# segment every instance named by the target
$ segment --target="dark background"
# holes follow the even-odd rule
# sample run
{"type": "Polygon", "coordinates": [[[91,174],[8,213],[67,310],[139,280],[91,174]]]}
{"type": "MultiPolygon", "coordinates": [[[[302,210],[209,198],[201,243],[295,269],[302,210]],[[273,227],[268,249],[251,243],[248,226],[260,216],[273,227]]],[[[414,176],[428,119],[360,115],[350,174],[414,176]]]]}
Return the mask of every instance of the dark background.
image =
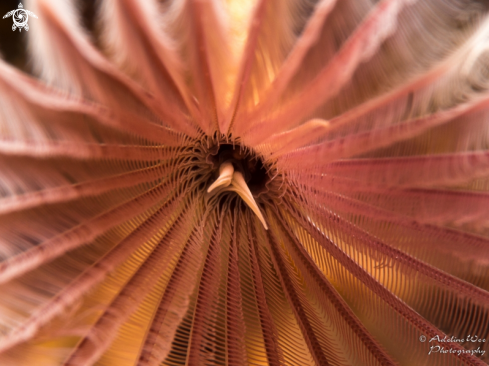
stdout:
{"type": "Polygon", "coordinates": [[[22,69],[26,69],[26,35],[26,31],[19,32],[18,30],[12,31],[13,20],[11,16],[2,20],[4,15],[10,11],[18,8],[19,0],[0,0],[0,52],[4,60],[22,69]]]}
{"type": "MultiPolygon", "coordinates": [[[[27,72],[32,69],[32,61],[29,57],[26,51],[26,40],[28,32],[24,30],[20,31],[12,31],[13,22],[11,17],[3,19],[3,16],[10,11],[18,8],[20,1],[28,11],[27,5],[21,0],[0,0],[0,50],[1,58],[13,65],[27,72]]],[[[77,0],[78,7],[82,16],[82,23],[89,31],[93,31],[94,25],[95,3],[98,0],[77,0]]],[[[39,21],[33,18],[29,18],[29,22],[39,21]]]]}

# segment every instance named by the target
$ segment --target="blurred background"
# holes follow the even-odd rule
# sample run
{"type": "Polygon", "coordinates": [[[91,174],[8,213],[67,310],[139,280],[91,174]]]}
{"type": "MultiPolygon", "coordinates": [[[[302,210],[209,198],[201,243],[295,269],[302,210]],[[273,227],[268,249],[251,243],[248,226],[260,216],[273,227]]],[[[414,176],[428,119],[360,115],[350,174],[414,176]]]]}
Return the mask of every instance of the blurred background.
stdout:
{"type": "MultiPolygon", "coordinates": [[[[0,53],[2,58],[9,63],[29,73],[32,68],[32,65],[27,53],[27,37],[28,33],[23,29],[20,33],[19,30],[12,31],[13,22],[11,17],[3,19],[3,16],[10,11],[18,8],[19,2],[23,4],[24,8],[28,10],[28,2],[16,0],[0,0],[0,53]]],[[[78,4],[83,15],[82,21],[87,29],[93,30],[94,24],[95,4],[97,0],[75,0],[78,4]]],[[[37,20],[29,18],[29,22],[37,20]]]]}
{"type": "MultiPolygon", "coordinates": [[[[4,60],[22,69],[26,69],[27,65],[26,64],[27,60],[26,55],[26,34],[25,30],[19,31],[12,31],[12,24],[13,26],[12,16],[4,19],[0,19],[0,52],[4,60]]],[[[1,18],[10,11],[18,8],[19,0],[2,0],[0,3],[0,14],[1,18]]]]}

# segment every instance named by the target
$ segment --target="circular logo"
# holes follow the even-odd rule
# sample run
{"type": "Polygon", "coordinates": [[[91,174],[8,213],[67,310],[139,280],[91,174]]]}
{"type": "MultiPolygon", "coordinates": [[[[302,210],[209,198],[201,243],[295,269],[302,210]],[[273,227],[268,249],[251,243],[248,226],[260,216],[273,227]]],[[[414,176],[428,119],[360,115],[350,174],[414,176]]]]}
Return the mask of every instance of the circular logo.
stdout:
{"type": "Polygon", "coordinates": [[[22,28],[27,24],[28,20],[28,15],[25,9],[17,9],[13,14],[13,19],[14,25],[18,27],[18,28],[22,28]]]}
{"type": "Polygon", "coordinates": [[[421,342],[425,342],[426,340],[426,336],[422,335],[419,337],[419,339],[421,342]]]}

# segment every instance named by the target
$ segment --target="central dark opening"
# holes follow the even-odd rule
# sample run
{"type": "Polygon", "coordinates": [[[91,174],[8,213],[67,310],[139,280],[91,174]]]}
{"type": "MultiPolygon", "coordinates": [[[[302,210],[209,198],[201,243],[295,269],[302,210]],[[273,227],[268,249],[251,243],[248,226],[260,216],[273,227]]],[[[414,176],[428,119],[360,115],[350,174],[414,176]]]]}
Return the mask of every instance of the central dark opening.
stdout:
{"type": "Polygon", "coordinates": [[[218,174],[219,166],[225,162],[232,162],[234,169],[241,172],[251,192],[254,194],[260,193],[265,188],[265,184],[270,180],[268,172],[261,159],[251,152],[241,149],[239,145],[226,144],[220,144],[217,148],[216,152],[210,154],[210,159],[216,169],[216,177],[218,174]]]}

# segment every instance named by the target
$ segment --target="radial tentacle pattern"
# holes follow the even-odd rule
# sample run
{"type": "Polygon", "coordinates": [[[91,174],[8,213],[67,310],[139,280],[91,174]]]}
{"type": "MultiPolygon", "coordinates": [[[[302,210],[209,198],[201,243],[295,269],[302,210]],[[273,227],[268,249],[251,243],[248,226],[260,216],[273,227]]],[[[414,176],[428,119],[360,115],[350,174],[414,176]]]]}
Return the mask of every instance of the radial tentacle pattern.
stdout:
{"type": "Polygon", "coordinates": [[[489,4],[483,0],[101,0],[95,3],[96,15],[87,21],[75,0],[30,0],[23,5],[39,17],[30,23],[28,46],[33,73],[27,74],[0,59],[0,365],[5,366],[313,365],[350,366],[391,365],[487,365],[489,356],[489,4]]]}

